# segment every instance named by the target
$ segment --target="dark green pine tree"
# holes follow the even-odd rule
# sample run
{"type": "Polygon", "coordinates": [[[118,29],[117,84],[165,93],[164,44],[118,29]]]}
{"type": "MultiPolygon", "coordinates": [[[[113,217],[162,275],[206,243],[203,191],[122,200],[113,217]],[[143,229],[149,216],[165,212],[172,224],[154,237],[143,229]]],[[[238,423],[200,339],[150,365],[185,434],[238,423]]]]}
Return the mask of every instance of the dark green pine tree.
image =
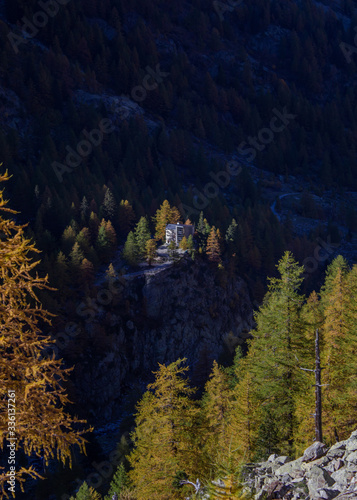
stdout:
{"type": "Polygon", "coordinates": [[[88,486],[86,482],[83,482],[83,483],[79,489],[75,497],[71,497],[70,500],[101,500],[101,495],[94,490],[94,488],[88,486]]]}
{"type": "Polygon", "coordinates": [[[198,245],[201,250],[201,252],[205,252],[206,251],[207,239],[211,229],[207,221],[204,217],[202,210],[199,217],[199,221],[197,227],[197,235],[198,245]]]}
{"type": "Polygon", "coordinates": [[[110,256],[111,250],[111,246],[107,235],[105,223],[104,219],[103,219],[98,231],[98,234],[96,244],[96,249],[100,260],[106,262],[110,256]]]}
{"type": "Polygon", "coordinates": [[[138,262],[138,253],[135,235],[134,236],[134,232],[130,231],[128,235],[127,239],[124,246],[123,253],[123,257],[126,262],[130,265],[132,266],[136,266],[138,262]]]}
{"type": "Polygon", "coordinates": [[[235,242],[235,240],[237,236],[238,230],[237,232],[238,225],[235,219],[233,218],[231,223],[228,228],[226,232],[225,239],[228,244],[231,243],[235,242]]]}
{"type": "Polygon", "coordinates": [[[114,218],[116,211],[116,203],[113,195],[109,188],[107,188],[104,198],[103,205],[102,204],[103,216],[106,218],[111,220],[114,218]]]}
{"type": "Polygon", "coordinates": [[[119,494],[129,488],[130,482],[123,463],[121,463],[118,467],[116,471],[110,484],[110,487],[108,493],[104,498],[104,500],[112,500],[115,493],[117,494],[119,499],[119,494]]]}
{"type": "Polygon", "coordinates": [[[295,396],[298,392],[302,375],[299,366],[299,358],[303,358],[306,343],[300,317],[300,311],[304,297],[298,293],[303,277],[304,267],[298,265],[290,252],[286,252],[277,266],[280,277],[270,279],[269,288],[262,305],[255,316],[257,327],[252,333],[253,337],[250,343],[248,370],[252,374],[254,390],[264,409],[261,415],[261,423],[262,429],[271,427],[272,421],[279,422],[277,442],[282,453],[292,454],[295,426],[295,396]]]}
{"type": "Polygon", "coordinates": [[[138,255],[139,258],[144,258],[146,254],[146,245],[147,241],[151,239],[151,236],[148,221],[146,217],[141,217],[135,228],[135,237],[138,255]]]}

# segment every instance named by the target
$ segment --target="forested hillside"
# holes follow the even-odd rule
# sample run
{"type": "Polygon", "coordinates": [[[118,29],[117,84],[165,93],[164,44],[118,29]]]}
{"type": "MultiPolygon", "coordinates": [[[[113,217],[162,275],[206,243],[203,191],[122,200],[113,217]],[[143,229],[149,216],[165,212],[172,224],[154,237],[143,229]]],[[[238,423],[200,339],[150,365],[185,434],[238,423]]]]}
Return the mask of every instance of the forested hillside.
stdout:
{"type": "MultiPolygon", "coordinates": [[[[357,122],[357,5],[353,0],[213,0],[1,0],[0,5],[0,178],[2,182],[0,239],[1,283],[0,326],[14,342],[0,332],[4,372],[0,380],[17,381],[24,403],[31,388],[35,388],[33,408],[40,422],[37,390],[54,391],[48,425],[59,425],[62,450],[58,458],[74,457],[74,472],[60,469],[49,449],[56,444],[47,433],[39,449],[28,441],[20,465],[25,469],[34,461],[35,473],[25,494],[48,500],[75,494],[94,461],[105,457],[119,443],[121,465],[116,477],[124,498],[141,500],[185,498],[194,488],[179,481],[208,482],[224,475],[239,496],[239,467],[244,461],[265,459],[270,452],[297,456],[314,440],[314,377],[317,331],[320,336],[323,396],[322,427],[326,444],[345,438],[356,428],[356,349],[357,175],[356,152],[357,122]],[[83,423],[108,425],[125,413],[108,440],[88,431],[89,459],[81,455],[83,423]],[[167,224],[193,229],[179,244],[165,245],[167,224]],[[37,360],[44,353],[55,358],[37,368],[25,368],[27,356],[37,360]],[[13,311],[20,311],[18,335],[11,320],[13,311]],[[34,334],[24,352],[22,332],[34,334]],[[70,399],[73,403],[68,414],[56,413],[70,399]],[[15,376],[5,363],[20,360],[15,376]],[[69,433],[68,442],[62,434],[63,424],[69,433]],[[43,472],[48,481],[33,480],[43,472]]],[[[98,487],[88,481],[75,500],[90,500],[115,494],[109,487],[116,465],[98,487]]],[[[22,436],[33,422],[27,414],[22,436]]]]}
{"type": "MultiPolygon", "coordinates": [[[[137,220],[144,215],[152,216],[166,198],[192,220],[197,221],[202,206],[208,222],[225,231],[233,217],[238,223],[237,267],[252,277],[253,292],[261,300],[266,275],[274,271],[274,264],[287,246],[302,260],[314,250],[304,237],[294,238],[289,225],[281,227],[271,215],[262,192],[265,184],[254,182],[248,168],[219,182],[226,186],[215,193],[208,185],[228,162],[237,160],[244,166],[253,165],[276,174],[300,176],[301,190],[340,188],[355,189],[355,122],[352,110],[356,107],[354,53],[347,58],[339,46],[341,42],[353,44],[353,2],[342,2],[336,13],[310,1],[255,1],[224,10],[220,4],[201,2],[173,2],[73,1],[61,6],[45,25],[26,35],[21,32],[25,19],[31,20],[40,10],[36,1],[5,1],[1,20],[2,118],[0,153],[3,163],[13,175],[9,188],[15,207],[31,221],[31,229],[45,256],[44,271],[53,271],[52,282],[57,285],[54,269],[60,265],[59,248],[69,258],[71,248],[60,239],[70,225],[76,238],[82,240],[91,218],[110,220],[119,237],[126,237],[131,222],[120,211],[120,203],[128,199],[137,220]],[[97,130],[104,117],[110,119],[109,132],[95,137],[93,145],[78,154],[77,147],[93,130],[97,130]],[[274,117],[277,132],[255,137],[274,117]],[[108,188],[113,195],[113,209],[108,209],[108,188]]],[[[341,213],[342,220],[354,232],[356,224],[355,207],[348,202],[341,213]]],[[[86,240],[81,245],[87,259],[95,266],[104,260],[98,247],[85,251],[86,240]]],[[[89,248],[97,238],[96,222],[91,229],[89,248]]],[[[311,237],[326,236],[326,229],[321,228],[311,237]]],[[[279,179],[271,180],[278,187],[279,179]]]]}

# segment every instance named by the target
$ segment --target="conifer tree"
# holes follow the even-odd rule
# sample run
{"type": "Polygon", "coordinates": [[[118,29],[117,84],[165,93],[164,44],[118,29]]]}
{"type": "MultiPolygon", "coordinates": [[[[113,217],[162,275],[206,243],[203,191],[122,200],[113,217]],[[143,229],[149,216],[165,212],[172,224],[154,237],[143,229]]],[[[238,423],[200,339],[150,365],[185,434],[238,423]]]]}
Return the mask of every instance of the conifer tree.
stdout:
{"type": "Polygon", "coordinates": [[[89,487],[86,482],[83,482],[77,493],[75,497],[71,497],[71,499],[69,500],[101,500],[101,495],[95,491],[93,487],[89,487]]]}
{"type": "Polygon", "coordinates": [[[231,437],[227,425],[227,417],[228,411],[232,397],[232,392],[229,385],[229,377],[219,366],[214,360],[212,372],[209,379],[205,387],[205,392],[202,399],[202,408],[204,423],[204,439],[203,452],[207,457],[208,463],[212,465],[217,461],[222,460],[224,455],[228,450],[231,437]]]}
{"type": "Polygon", "coordinates": [[[356,297],[352,294],[356,292],[355,283],[351,287],[352,281],[344,272],[343,268],[338,267],[332,280],[327,274],[324,291],[329,290],[328,295],[324,295],[325,302],[323,331],[324,347],[322,353],[322,363],[324,367],[322,376],[323,384],[327,384],[324,393],[324,420],[325,433],[329,442],[338,441],[347,437],[357,420],[356,408],[357,408],[355,392],[356,384],[355,380],[357,363],[354,355],[356,351],[357,341],[353,327],[350,322],[351,315],[350,306],[355,304],[356,297]]]}
{"type": "Polygon", "coordinates": [[[72,265],[75,272],[77,272],[79,269],[84,257],[83,253],[79,246],[78,242],[75,242],[70,254],[71,264],[72,265]]]}
{"type": "Polygon", "coordinates": [[[88,226],[89,224],[89,227],[91,238],[92,243],[94,243],[96,239],[98,234],[98,230],[100,223],[97,214],[92,211],[90,214],[89,221],[88,226]]]}
{"type": "Polygon", "coordinates": [[[181,216],[179,210],[175,207],[171,207],[168,201],[166,199],[161,206],[157,211],[153,219],[155,223],[155,240],[163,240],[165,237],[165,229],[168,224],[175,224],[180,221],[181,216]]]}
{"type": "Polygon", "coordinates": [[[126,234],[132,229],[134,221],[135,221],[135,214],[133,209],[131,205],[128,200],[121,200],[119,207],[119,212],[118,216],[119,220],[119,227],[122,234],[126,234]]]}
{"type": "Polygon", "coordinates": [[[109,242],[111,249],[114,250],[116,249],[117,241],[117,237],[116,232],[110,220],[108,220],[105,225],[105,230],[106,236],[109,242]]]}
{"type": "Polygon", "coordinates": [[[146,500],[150,498],[161,500],[183,498],[183,491],[174,488],[173,481],[180,472],[184,472],[190,478],[196,481],[198,450],[193,444],[195,438],[194,423],[198,410],[191,398],[194,392],[185,376],[188,369],[184,364],[185,360],[180,359],[167,366],[159,365],[159,369],[155,374],[155,382],[148,386],[149,391],[145,393],[137,407],[136,422],[136,427],[132,437],[134,449],[129,458],[132,469],[129,473],[129,477],[135,488],[137,500],[146,500]]]}
{"type": "Polygon", "coordinates": [[[207,245],[206,254],[208,255],[208,259],[212,262],[218,263],[221,262],[221,250],[219,240],[219,233],[217,234],[216,228],[213,226],[211,229],[209,236],[207,240],[207,245]]]}
{"type": "Polygon", "coordinates": [[[188,248],[188,241],[186,237],[184,236],[180,242],[179,244],[179,248],[183,250],[187,250],[188,248]]]}
{"type": "Polygon", "coordinates": [[[103,500],[112,500],[114,494],[117,494],[119,499],[120,493],[124,490],[128,489],[130,485],[129,479],[123,463],[120,463],[112,479],[108,493],[103,500]]]}
{"type": "Polygon", "coordinates": [[[265,407],[265,417],[279,423],[279,445],[283,453],[292,453],[295,427],[295,416],[294,397],[299,388],[301,377],[297,358],[301,358],[301,353],[305,348],[305,342],[302,329],[300,314],[303,298],[299,293],[304,268],[296,263],[290,252],[285,252],[277,267],[280,274],[280,278],[270,278],[269,288],[262,305],[255,317],[257,328],[252,332],[253,338],[249,343],[250,348],[247,360],[248,371],[252,374],[252,385],[257,397],[265,407]]]}
{"type": "Polygon", "coordinates": [[[149,239],[146,243],[146,257],[149,265],[151,266],[152,263],[156,256],[156,243],[154,239],[149,239]]]}
{"type": "Polygon", "coordinates": [[[79,233],[76,238],[76,241],[79,243],[80,247],[84,253],[88,253],[90,246],[90,239],[91,241],[89,228],[85,227],[79,232],[79,233]]]}
{"type": "MultiPolygon", "coordinates": [[[[303,371],[300,388],[296,396],[295,411],[297,423],[297,428],[294,436],[297,453],[302,452],[313,442],[315,434],[315,429],[314,420],[310,416],[314,414],[316,405],[315,396],[315,375],[314,370],[316,362],[315,357],[315,350],[314,346],[315,342],[316,330],[322,331],[323,318],[322,307],[316,292],[314,290],[311,294],[301,310],[302,325],[306,341],[307,349],[300,353],[299,362],[299,366],[303,371]]],[[[322,388],[322,396],[324,396],[324,388],[322,388]]]]}
{"type": "Polygon", "coordinates": [[[203,252],[206,250],[207,238],[210,233],[211,229],[207,221],[204,217],[203,213],[201,210],[200,214],[196,232],[197,232],[198,246],[202,249],[201,252],[203,252]]]}
{"type": "Polygon", "coordinates": [[[96,242],[96,247],[98,254],[99,258],[103,261],[107,261],[109,258],[111,254],[111,247],[110,242],[108,238],[106,227],[106,222],[103,218],[102,220],[99,227],[98,234],[96,242]]]}
{"type": "MultiPolygon", "coordinates": [[[[4,415],[8,408],[9,397],[15,399],[16,429],[16,449],[21,450],[28,456],[34,454],[44,458],[46,465],[49,460],[56,457],[64,463],[71,460],[71,447],[78,444],[83,452],[85,440],[82,436],[84,431],[74,430],[74,426],[78,421],[63,410],[69,401],[62,386],[70,370],[63,369],[61,360],[43,357],[44,351],[52,346],[53,341],[40,330],[43,325],[50,324],[50,315],[42,307],[37,296],[38,291],[49,289],[47,277],[41,278],[32,272],[39,262],[33,262],[31,255],[39,253],[34,244],[24,237],[24,226],[19,226],[12,220],[4,217],[16,213],[7,207],[7,203],[0,190],[0,209],[5,215],[0,218],[0,234],[5,235],[0,241],[0,266],[1,272],[0,295],[0,345],[1,349],[0,366],[0,412],[4,415]]],[[[21,484],[25,480],[24,476],[41,477],[34,469],[19,464],[16,473],[16,482],[21,484]]],[[[0,447],[2,451],[8,442],[8,421],[3,417],[0,421],[0,447]]],[[[4,469],[0,466],[0,496],[5,495],[4,486],[9,477],[4,469]]],[[[6,173],[0,176],[0,182],[8,180],[10,176],[6,173]]]]}
{"type": "MultiPolygon", "coordinates": [[[[242,372],[240,367],[238,375],[237,370],[238,362],[235,371],[235,377],[238,381],[233,390],[233,394],[227,414],[227,432],[230,436],[230,446],[234,453],[236,461],[240,463],[244,462],[251,461],[253,457],[257,439],[257,428],[262,419],[258,400],[254,392],[252,376],[247,369],[242,372]]],[[[238,359],[240,359],[240,353],[238,352],[238,359]]]]}
{"type": "Polygon", "coordinates": [[[195,248],[192,234],[188,236],[187,243],[187,249],[189,250],[189,254],[190,254],[192,259],[194,258],[195,248]]]}
{"type": "Polygon", "coordinates": [[[148,221],[146,217],[141,217],[135,229],[135,237],[137,249],[138,254],[139,258],[144,258],[146,254],[146,243],[150,240],[151,236],[148,221]]]}
{"type": "Polygon", "coordinates": [[[322,306],[324,307],[328,301],[329,296],[333,287],[333,282],[337,274],[338,270],[342,270],[341,271],[342,276],[346,276],[348,274],[349,268],[348,264],[346,260],[342,255],[338,255],[327,268],[326,273],[325,280],[323,285],[320,290],[321,302],[322,306]]]}
{"type": "Polygon", "coordinates": [[[137,265],[138,261],[138,254],[135,236],[133,232],[131,231],[128,235],[127,239],[124,246],[123,253],[123,257],[128,264],[132,266],[133,266],[137,265]]]}
{"type": "Polygon", "coordinates": [[[76,233],[72,226],[68,226],[64,231],[62,237],[62,248],[64,252],[64,253],[68,255],[71,250],[72,249],[75,242],[76,237],[76,233]]]}
{"type": "Polygon", "coordinates": [[[235,241],[237,234],[238,225],[235,219],[233,218],[231,223],[228,228],[226,232],[225,239],[227,243],[232,243],[235,241]]]}
{"type": "Polygon", "coordinates": [[[85,196],[84,195],[81,203],[80,208],[81,217],[82,221],[85,221],[86,219],[87,214],[89,207],[88,202],[85,196]]]}
{"type": "Polygon", "coordinates": [[[114,218],[116,210],[116,203],[113,195],[110,189],[108,187],[105,193],[103,204],[102,206],[103,210],[103,214],[106,218],[111,220],[114,218]]]}

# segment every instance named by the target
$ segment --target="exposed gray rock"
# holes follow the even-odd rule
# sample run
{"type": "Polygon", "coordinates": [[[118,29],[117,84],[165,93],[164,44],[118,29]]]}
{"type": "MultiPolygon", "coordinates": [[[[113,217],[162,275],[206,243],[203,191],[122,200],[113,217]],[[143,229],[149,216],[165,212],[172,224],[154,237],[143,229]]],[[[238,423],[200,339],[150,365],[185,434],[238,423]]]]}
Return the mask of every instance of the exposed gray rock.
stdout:
{"type": "Polygon", "coordinates": [[[346,446],[346,451],[349,452],[356,451],[357,449],[357,436],[354,436],[353,438],[347,441],[346,446]]]}
{"type": "Polygon", "coordinates": [[[344,461],[339,458],[338,458],[330,461],[325,467],[325,468],[328,472],[332,473],[338,470],[344,465],[344,461]]]}
{"type": "Polygon", "coordinates": [[[293,478],[297,477],[301,472],[302,457],[295,460],[287,463],[281,466],[275,471],[275,475],[278,476],[282,476],[286,474],[293,478]]]}
{"type": "Polygon", "coordinates": [[[315,465],[306,473],[308,478],[307,483],[311,500],[318,500],[320,497],[319,490],[322,489],[327,488],[335,483],[334,479],[329,475],[329,473],[322,468],[315,465]]]}
{"type": "Polygon", "coordinates": [[[336,481],[337,485],[344,487],[348,486],[354,476],[353,472],[347,470],[347,468],[341,468],[341,469],[331,474],[331,477],[336,481]]]}
{"type": "Polygon", "coordinates": [[[338,496],[340,493],[340,491],[338,490],[323,488],[318,491],[318,495],[319,494],[321,499],[326,500],[331,500],[338,496]]]}
{"type": "Polygon", "coordinates": [[[328,450],[326,446],[321,443],[315,443],[306,450],[303,456],[295,460],[280,465],[280,461],[288,458],[271,455],[267,462],[247,465],[243,474],[245,491],[249,494],[254,493],[255,500],[270,500],[280,498],[286,500],[357,500],[357,452],[354,448],[357,440],[357,431],[355,431],[350,438],[334,445],[328,450]]]}
{"type": "Polygon", "coordinates": [[[304,462],[301,464],[302,468],[303,469],[307,471],[311,469],[314,466],[324,466],[328,464],[329,463],[329,459],[326,457],[322,457],[318,459],[311,462],[304,462]]]}
{"type": "MultiPolygon", "coordinates": [[[[135,379],[142,378],[143,385],[160,363],[165,364],[175,361],[179,358],[187,358],[187,363],[195,375],[195,364],[207,367],[210,371],[210,363],[225,351],[233,354],[237,345],[242,343],[253,326],[253,310],[246,283],[240,278],[218,281],[215,271],[204,263],[183,258],[180,262],[153,275],[146,275],[124,280],[120,293],[114,295],[110,304],[104,306],[96,301],[97,308],[94,317],[83,325],[83,331],[90,336],[96,331],[96,341],[101,328],[100,347],[93,349],[89,356],[88,352],[82,364],[76,363],[73,381],[77,391],[79,405],[88,409],[101,425],[120,417],[120,399],[124,389],[135,379]]],[[[73,344],[68,343],[68,351],[73,351],[73,344]]]]}
{"type": "Polygon", "coordinates": [[[341,457],[344,455],[346,447],[346,441],[342,441],[340,442],[335,444],[328,450],[327,455],[329,457],[341,457]]]}
{"type": "Polygon", "coordinates": [[[350,463],[357,464],[357,451],[353,451],[352,453],[348,454],[346,454],[345,460],[350,463]]]}
{"type": "Polygon", "coordinates": [[[325,444],[317,441],[316,442],[312,444],[309,448],[306,449],[303,456],[303,460],[304,462],[308,462],[313,461],[325,455],[328,449],[325,444]]]}

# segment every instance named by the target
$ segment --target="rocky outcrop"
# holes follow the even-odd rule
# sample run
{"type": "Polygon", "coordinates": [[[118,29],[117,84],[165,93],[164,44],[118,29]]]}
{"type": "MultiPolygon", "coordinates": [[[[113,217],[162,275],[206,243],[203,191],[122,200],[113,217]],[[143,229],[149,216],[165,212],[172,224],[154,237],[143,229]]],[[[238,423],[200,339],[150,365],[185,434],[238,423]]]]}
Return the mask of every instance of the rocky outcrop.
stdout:
{"type": "Polygon", "coordinates": [[[297,500],[348,500],[357,499],[357,430],[351,434],[349,439],[337,443],[330,448],[321,443],[316,442],[307,449],[302,457],[292,461],[287,457],[280,457],[276,455],[271,455],[266,462],[246,465],[244,471],[244,486],[247,492],[253,495],[254,500],[270,500],[274,499],[297,500]]]}
{"type": "MultiPolygon", "coordinates": [[[[76,390],[75,400],[92,413],[94,420],[97,416],[101,423],[117,418],[118,401],[125,387],[133,381],[142,380],[144,387],[159,363],[169,363],[185,356],[194,376],[199,371],[208,376],[212,360],[218,359],[222,352],[233,353],[236,346],[243,343],[253,325],[252,307],[246,283],[241,278],[229,278],[215,267],[203,262],[194,262],[186,257],[175,265],[156,274],[137,277],[126,281],[122,293],[108,305],[98,305],[96,315],[84,324],[85,335],[81,362],[77,358],[73,379],[76,390]]],[[[76,349],[81,349],[78,339],[76,349]]]]}

